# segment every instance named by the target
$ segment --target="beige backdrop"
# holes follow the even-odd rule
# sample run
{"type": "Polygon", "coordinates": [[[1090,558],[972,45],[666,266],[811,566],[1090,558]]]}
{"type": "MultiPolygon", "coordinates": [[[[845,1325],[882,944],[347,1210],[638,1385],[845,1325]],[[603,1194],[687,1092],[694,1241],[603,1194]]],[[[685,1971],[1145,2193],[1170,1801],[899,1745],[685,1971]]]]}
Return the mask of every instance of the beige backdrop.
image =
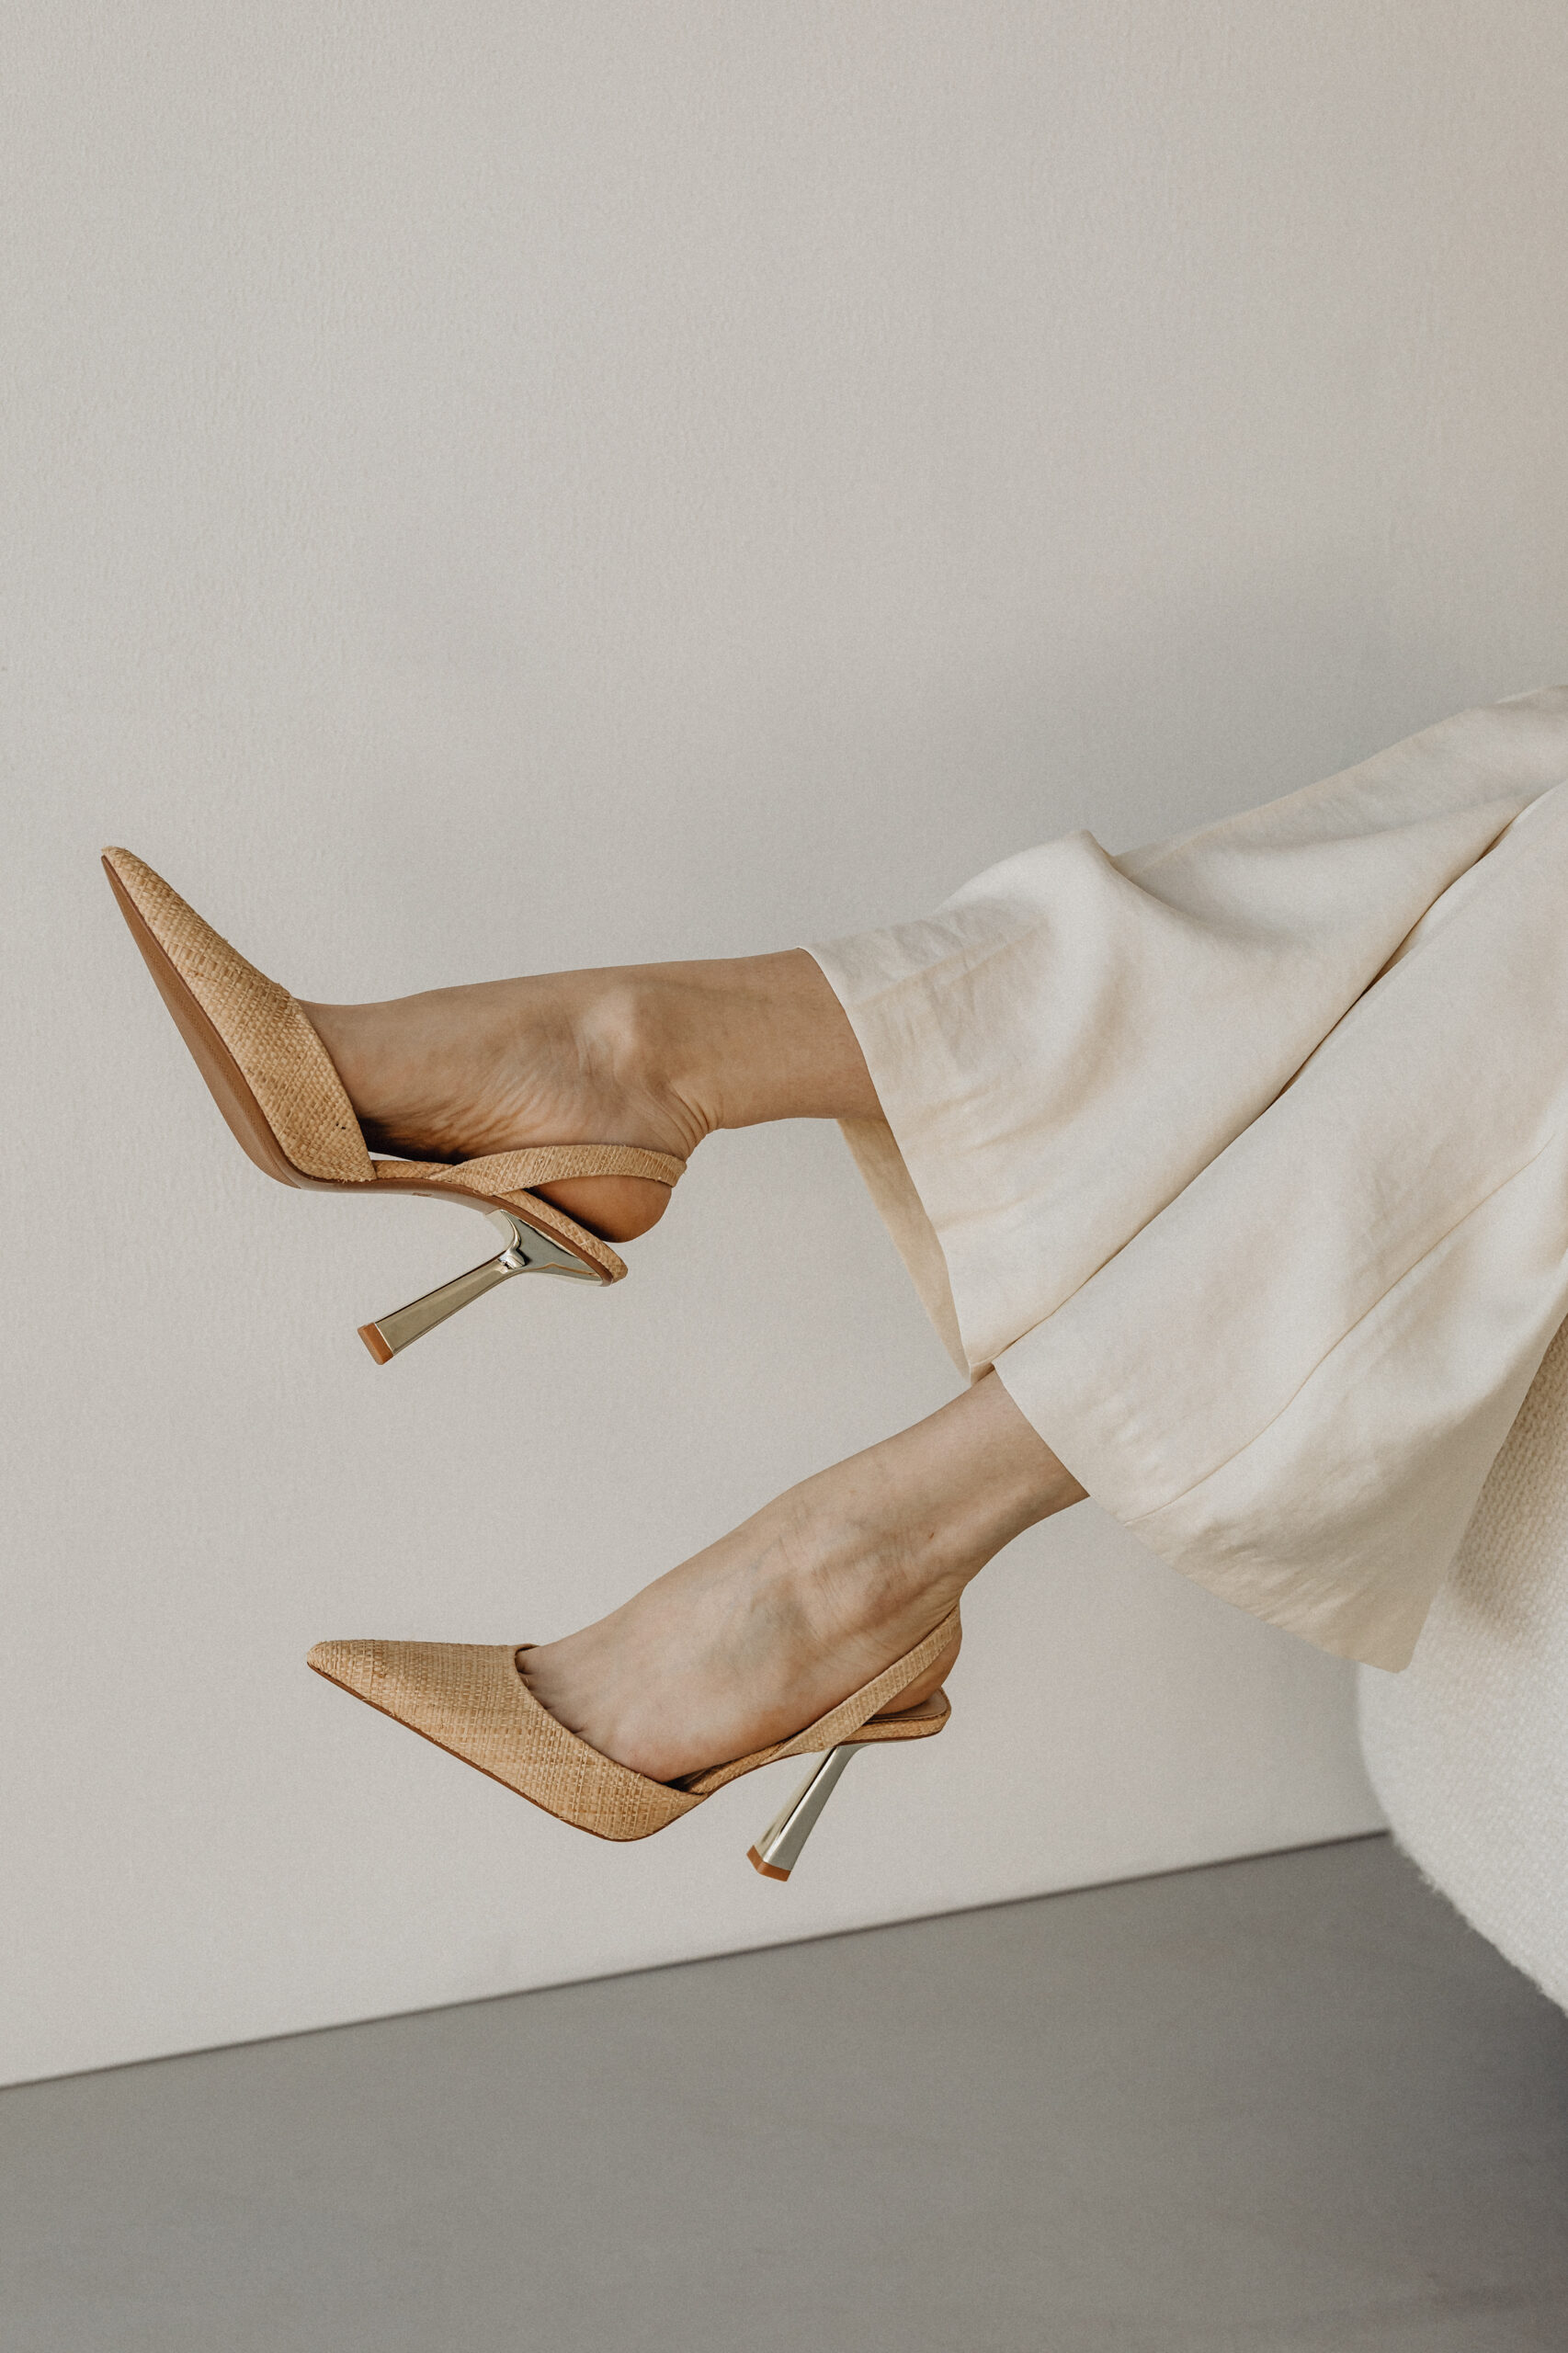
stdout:
{"type": "Polygon", "coordinates": [[[423,5],[20,3],[6,20],[6,432],[7,1404],[3,2076],[64,2071],[1341,1835],[1377,1820],[1355,1752],[1348,1672],[1205,1598],[1085,1507],[1017,1547],[972,1596],[953,1730],[937,1745],[860,1766],[787,1891],[754,1877],[743,1857],[794,1768],[776,1768],[646,1847],[613,1851],[577,1837],[312,1679],[301,1654],[323,1634],[537,1639],[596,1614],[783,1483],[938,1403],[952,1378],[831,1130],[765,1131],[710,1146],[621,1290],[506,1291],[379,1372],[352,1328],[479,1255],[471,1223],[431,1206],[290,1196],[253,1173],[221,1130],[114,916],[95,852],[127,841],[301,995],[380,994],[537,965],[772,947],[902,915],[1018,845],[1085,822],[1113,848],[1293,788],[1450,710],[1563,673],[1568,20],[1556,5],[423,5]]]}

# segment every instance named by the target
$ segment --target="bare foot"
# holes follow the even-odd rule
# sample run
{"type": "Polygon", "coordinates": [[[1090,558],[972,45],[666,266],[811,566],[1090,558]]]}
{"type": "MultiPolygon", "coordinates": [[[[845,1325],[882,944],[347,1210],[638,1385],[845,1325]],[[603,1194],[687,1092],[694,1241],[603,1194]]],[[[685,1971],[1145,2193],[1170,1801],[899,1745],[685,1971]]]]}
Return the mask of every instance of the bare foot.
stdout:
{"type": "MultiPolygon", "coordinates": [[[[332,1058],[371,1147],[406,1157],[449,1162],[548,1143],[619,1142],[687,1158],[712,1131],[773,1118],[874,1114],[876,1098],[849,1025],[814,961],[799,950],[755,959],[568,972],[444,989],[377,1005],[303,1006],[332,1058]]],[[[652,1227],[669,1202],[669,1188],[649,1179],[602,1176],[540,1187],[540,1193],[608,1239],[628,1240],[652,1227]]]]}
{"type": "MultiPolygon", "coordinates": [[[[304,1006],[333,1059],[371,1147],[417,1160],[452,1161],[523,1149],[536,1143],[623,1142],[687,1159],[708,1131],[699,1108],[683,1102],[657,1070],[646,993],[614,971],[540,976],[437,990],[383,1004],[304,1006]]],[[[641,1177],[599,1177],[540,1188],[546,1197],[609,1239],[630,1239],[652,1227],[670,1200],[668,1188],[641,1177]]]]}
{"type": "MultiPolygon", "coordinates": [[[[918,1643],[949,1614],[965,1586],[1016,1533],[1084,1495],[992,1374],[921,1424],[803,1483],[595,1625],[563,1641],[519,1652],[518,1667],[535,1698],[598,1751],[659,1781],[680,1779],[791,1736],[918,1643]]],[[[957,1645],[892,1704],[903,1711],[938,1688],[957,1654],[957,1645]]]]}

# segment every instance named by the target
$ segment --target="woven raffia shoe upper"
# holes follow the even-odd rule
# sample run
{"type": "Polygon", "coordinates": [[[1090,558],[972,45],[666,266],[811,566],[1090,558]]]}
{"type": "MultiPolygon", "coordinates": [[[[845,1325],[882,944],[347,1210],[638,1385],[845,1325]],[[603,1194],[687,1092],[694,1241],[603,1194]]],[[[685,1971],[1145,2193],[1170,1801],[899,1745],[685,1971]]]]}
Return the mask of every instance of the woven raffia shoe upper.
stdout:
{"type": "MultiPolygon", "coordinates": [[[[143,861],[121,847],[104,851],[105,863],[154,945],[149,961],[161,953],[185,996],[194,999],[238,1072],[292,1171],[315,1182],[344,1185],[383,1182],[423,1192],[459,1193],[518,1209],[532,1224],[557,1236],[612,1282],[626,1275],[625,1264],[608,1244],[531,1190],[540,1185],[602,1176],[633,1176],[675,1186],[686,1163],[672,1155],[613,1142],[542,1145],[454,1164],[371,1159],[349,1098],[324,1046],[302,1008],[289,992],[253,967],[143,861]]],[[[166,998],[170,994],[166,971],[153,970],[166,998]]],[[[204,1064],[208,1082],[222,1101],[222,1088],[204,1064]]],[[[199,1045],[187,1037],[200,1063],[199,1045]]]]}
{"type": "Polygon", "coordinates": [[[319,1643],[308,1654],[308,1664],[318,1672],[571,1824],[609,1840],[632,1840],[653,1834],[701,1802],[698,1797],[651,1780],[599,1755],[550,1715],[521,1680],[513,1646],[352,1641],[319,1643]]]}
{"type": "Polygon", "coordinates": [[[905,1715],[869,1720],[937,1661],[960,1633],[956,1608],[924,1642],[794,1737],[676,1784],[658,1783],[603,1756],[561,1723],[533,1697],[518,1671],[512,1646],[359,1641],[323,1642],[307,1654],[311,1668],[575,1827],[614,1842],[639,1839],[666,1826],[729,1781],[773,1759],[815,1753],[850,1740],[874,1742],[926,1737],[940,1730],[950,1711],[942,1694],[905,1715]]]}
{"type": "Polygon", "coordinates": [[[142,860],[124,848],[110,848],[103,856],[154,938],[223,1040],[289,1159],[306,1176],[339,1183],[374,1182],[374,1168],[351,1103],[327,1051],[302,1009],[288,991],[253,967],[142,860]]]}

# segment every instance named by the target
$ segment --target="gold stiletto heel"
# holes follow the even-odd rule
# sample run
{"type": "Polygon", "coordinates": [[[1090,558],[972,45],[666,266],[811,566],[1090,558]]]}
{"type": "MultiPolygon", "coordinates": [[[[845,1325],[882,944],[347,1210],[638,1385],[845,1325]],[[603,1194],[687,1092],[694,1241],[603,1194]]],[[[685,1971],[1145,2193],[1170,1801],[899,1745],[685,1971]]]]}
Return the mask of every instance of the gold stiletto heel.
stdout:
{"type": "Polygon", "coordinates": [[[787,1881],[834,1789],[858,1751],[855,1744],[843,1744],[830,1751],[808,1774],[748,1853],[747,1859],[760,1874],[775,1881],[787,1881]]]}
{"type": "Polygon", "coordinates": [[[500,1254],[399,1309],[358,1328],[358,1334],[377,1363],[385,1363],[424,1334],[494,1288],[524,1272],[538,1271],[577,1280],[597,1280],[595,1275],[569,1252],[526,1224],[510,1211],[490,1211],[490,1222],[506,1239],[500,1254]]]}
{"type": "Polygon", "coordinates": [[[591,1176],[631,1176],[674,1187],[686,1165],[674,1156],[620,1144],[550,1145],[451,1164],[371,1158],[351,1103],[325,1048],[299,1003],[240,956],[145,863],[123,848],[102,853],[108,879],[139,950],[230,1130],[252,1161],[275,1179],[298,1188],[356,1191],[382,1199],[392,1191],[452,1201],[490,1215],[506,1238],[501,1255],[358,1331],[371,1355],[383,1365],[417,1337],[513,1275],[536,1270],[603,1286],[624,1279],[627,1267],[610,1245],[530,1188],[591,1176]]]}
{"type": "Polygon", "coordinates": [[[960,1641],[960,1615],[956,1608],[924,1641],[793,1738],[672,1783],[656,1782],[603,1756],[551,1715],[524,1682],[518,1660],[527,1647],[350,1641],[320,1643],[307,1655],[312,1670],[573,1826],[616,1843],[641,1839],[668,1826],[733,1780],[778,1758],[829,1752],[776,1822],[750,1858],[767,1876],[786,1879],[830,1792],[858,1745],[931,1737],[944,1729],[952,1711],[940,1688],[915,1706],[895,1713],[889,1706],[960,1641]]]}

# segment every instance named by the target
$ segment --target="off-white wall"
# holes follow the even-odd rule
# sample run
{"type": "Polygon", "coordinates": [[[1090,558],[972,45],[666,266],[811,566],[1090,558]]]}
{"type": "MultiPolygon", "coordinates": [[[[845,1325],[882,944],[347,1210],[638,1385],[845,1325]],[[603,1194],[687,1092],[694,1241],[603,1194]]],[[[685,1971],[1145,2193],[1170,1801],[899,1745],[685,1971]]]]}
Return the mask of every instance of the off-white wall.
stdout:
{"type": "Polygon", "coordinates": [[[754,1877],[743,1855],[792,1768],[760,1777],[651,1845],[616,1851],[575,1836],[309,1677],[301,1654],[323,1634],[537,1639],[592,1616],[787,1482],[938,1403],[951,1377],[830,1129],[762,1131],[711,1145],[618,1291],[510,1290],[378,1372],[353,1326],[469,1261],[483,1229],[437,1207],[293,1196],[256,1176],[222,1131],[113,915],[95,852],[126,841],[301,995],[377,995],[538,965],[769,948],[917,911],[993,857],[1082,822],[1118,847],[1292,788],[1460,705],[1562,675],[1568,607],[1566,18],[1555,0],[1028,5],[22,5],[8,15],[6,712],[9,1599],[6,1615],[5,2073],[25,2077],[1354,1832],[1373,1822],[1342,1669],[1196,1592],[1085,1507],[1018,1546],[971,1595],[954,1727],[938,1745],[858,1767],[788,1891],[754,1877]]]}

